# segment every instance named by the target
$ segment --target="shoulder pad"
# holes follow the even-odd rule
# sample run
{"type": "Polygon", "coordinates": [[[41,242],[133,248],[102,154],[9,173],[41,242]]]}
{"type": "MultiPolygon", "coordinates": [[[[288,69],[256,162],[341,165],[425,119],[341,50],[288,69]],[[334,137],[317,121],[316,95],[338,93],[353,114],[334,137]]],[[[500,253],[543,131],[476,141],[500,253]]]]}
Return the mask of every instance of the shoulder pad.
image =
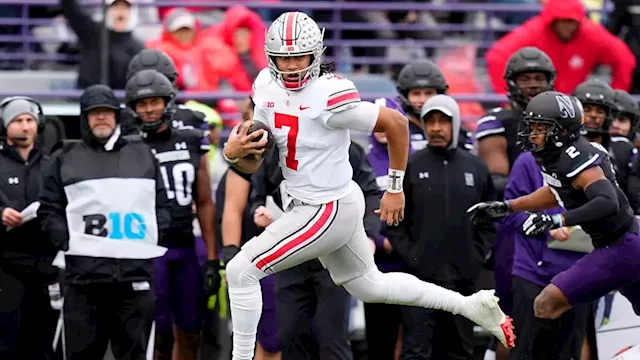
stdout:
{"type": "Polygon", "coordinates": [[[256,97],[260,98],[261,94],[260,91],[265,87],[269,85],[272,79],[269,68],[268,67],[260,71],[253,83],[251,93],[251,98],[255,101],[253,102],[257,104],[259,100],[256,100],[256,97]]]}
{"type": "Polygon", "coordinates": [[[323,95],[321,105],[328,111],[332,113],[340,112],[351,108],[356,104],[361,101],[360,94],[352,81],[334,74],[325,74],[318,79],[317,82],[318,91],[323,95]]]}
{"type": "Polygon", "coordinates": [[[585,170],[600,163],[604,160],[603,158],[608,156],[608,152],[599,143],[578,143],[571,145],[564,149],[557,161],[558,170],[564,174],[567,178],[573,178],[585,170]]]}

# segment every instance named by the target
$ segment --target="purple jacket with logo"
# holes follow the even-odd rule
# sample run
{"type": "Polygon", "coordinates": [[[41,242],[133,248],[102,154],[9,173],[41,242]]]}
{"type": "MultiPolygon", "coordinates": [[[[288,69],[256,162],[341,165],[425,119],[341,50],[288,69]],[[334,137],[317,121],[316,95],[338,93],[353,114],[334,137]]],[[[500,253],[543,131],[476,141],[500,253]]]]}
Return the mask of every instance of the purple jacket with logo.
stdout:
{"type": "MultiPolygon", "coordinates": [[[[553,277],[568,268],[585,254],[582,253],[562,250],[549,249],[546,242],[551,239],[549,234],[533,237],[526,236],[522,230],[522,226],[529,215],[523,212],[512,214],[502,220],[498,225],[498,241],[513,243],[513,258],[512,275],[517,276],[541,286],[547,286],[553,277]]],[[[543,185],[543,177],[539,166],[531,153],[522,153],[517,159],[513,165],[505,191],[505,199],[512,199],[532,193],[543,185]]],[[[559,206],[544,212],[548,214],[556,214],[566,211],[559,206]]]]}

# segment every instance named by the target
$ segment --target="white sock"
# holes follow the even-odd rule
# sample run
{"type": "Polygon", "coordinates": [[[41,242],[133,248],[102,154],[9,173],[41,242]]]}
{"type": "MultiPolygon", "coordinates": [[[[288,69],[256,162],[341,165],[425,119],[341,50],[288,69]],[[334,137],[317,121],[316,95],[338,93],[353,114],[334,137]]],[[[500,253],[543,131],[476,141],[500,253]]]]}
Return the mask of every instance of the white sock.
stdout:
{"type": "Polygon", "coordinates": [[[233,334],[232,360],[252,360],[254,357],[257,329],[261,315],[262,307],[262,297],[260,284],[248,288],[233,289],[229,288],[229,292],[233,334]]]}
{"type": "Polygon", "coordinates": [[[257,330],[262,310],[262,296],[259,280],[268,275],[257,268],[249,260],[243,252],[240,252],[228,263],[226,267],[233,333],[233,341],[232,360],[252,360],[254,356],[257,330]]]}
{"type": "Polygon", "coordinates": [[[422,281],[412,275],[404,273],[381,273],[377,268],[360,277],[352,280],[343,285],[345,289],[357,298],[365,302],[386,303],[391,304],[420,307],[447,311],[456,314],[460,314],[464,308],[466,297],[458,293],[430,283],[422,281]]]}

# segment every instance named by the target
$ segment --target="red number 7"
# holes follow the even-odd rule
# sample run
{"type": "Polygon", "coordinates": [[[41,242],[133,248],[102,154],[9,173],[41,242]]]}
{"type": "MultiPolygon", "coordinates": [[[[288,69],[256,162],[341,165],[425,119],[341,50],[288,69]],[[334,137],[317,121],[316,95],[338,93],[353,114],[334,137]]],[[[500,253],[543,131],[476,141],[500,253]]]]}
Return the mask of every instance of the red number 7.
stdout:
{"type": "Polygon", "coordinates": [[[287,147],[286,164],[288,168],[297,171],[298,167],[298,160],[296,160],[296,147],[298,131],[298,117],[286,114],[279,113],[275,112],[275,127],[280,129],[284,126],[290,127],[287,137],[287,147]]]}

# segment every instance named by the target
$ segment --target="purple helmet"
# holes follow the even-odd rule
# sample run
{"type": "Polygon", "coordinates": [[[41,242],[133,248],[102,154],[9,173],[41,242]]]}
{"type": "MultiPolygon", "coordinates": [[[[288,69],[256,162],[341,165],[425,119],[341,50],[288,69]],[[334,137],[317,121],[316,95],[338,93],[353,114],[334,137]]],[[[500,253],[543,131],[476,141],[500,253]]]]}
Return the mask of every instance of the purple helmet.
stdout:
{"type": "Polygon", "coordinates": [[[379,98],[374,101],[376,105],[382,106],[396,110],[403,114],[406,118],[406,113],[403,108],[397,101],[397,100],[390,98],[386,97],[388,98],[379,98]]]}

